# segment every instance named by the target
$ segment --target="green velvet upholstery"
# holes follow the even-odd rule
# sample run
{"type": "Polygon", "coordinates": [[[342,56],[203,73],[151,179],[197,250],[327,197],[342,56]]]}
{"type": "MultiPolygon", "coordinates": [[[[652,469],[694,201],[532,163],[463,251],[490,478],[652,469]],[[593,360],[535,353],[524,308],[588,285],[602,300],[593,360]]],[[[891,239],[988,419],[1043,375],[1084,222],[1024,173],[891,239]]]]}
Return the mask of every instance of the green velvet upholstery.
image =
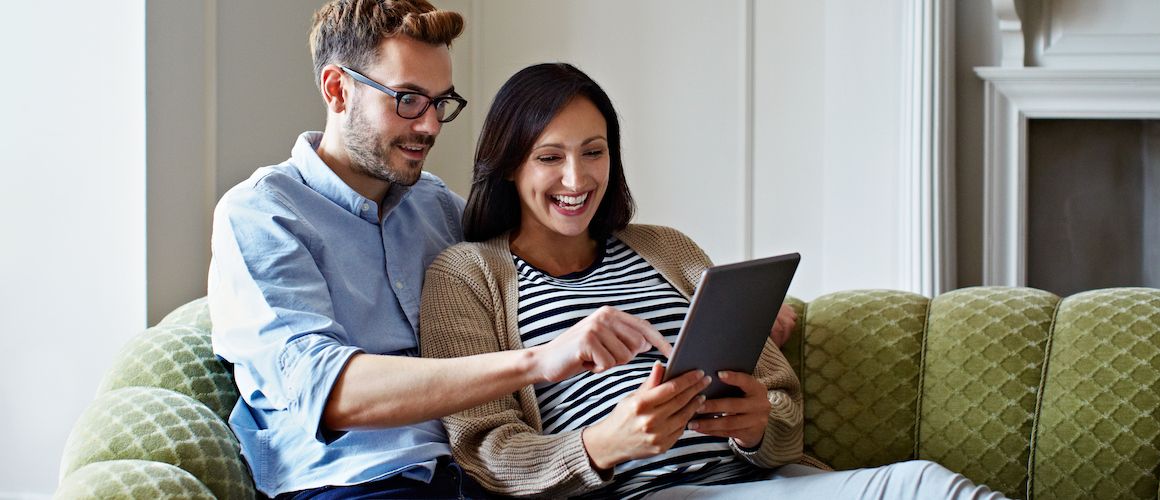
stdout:
{"type": "Polygon", "coordinates": [[[165,389],[150,387],[127,387],[100,394],[81,416],[66,442],[61,469],[62,478],[67,478],[74,472],[87,465],[112,460],[145,460],[170,464],[185,470],[202,483],[218,498],[252,498],[254,493],[248,472],[240,458],[239,444],[225,422],[206,406],[187,396],[165,389]]]}
{"type": "Polygon", "coordinates": [[[192,397],[208,407],[223,420],[227,420],[230,413],[239,396],[237,389],[225,364],[214,356],[210,337],[204,329],[177,324],[151,328],[129,341],[114,361],[114,368],[106,374],[99,389],[99,393],[125,387],[157,387],[167,389],[192,397]]]}
{"type": "Polygon", "coordinates": [[[141,460],[111,460],[92,463],[76,470],[61,483],[56,494],[57,498],[65,498],[81,500],[180,498],[194,500],[211,500],[215,498],[212,491],[191,474],[180,468],[166,463],[141,460]]]}
{"type": "MultiPolygon", "coordinates": [[[[799,315],[799,323],[783,350],[802,380],[805,405],[806,451],[840,469],[873,466],[916,458],[933,460],[1014,497],[1044,500],[1100,498],[1157,499],[1160,492],[1160,289],[1125,288],[1091,291],[1063,299],[1029,288],[978,287],[959,290],[930,299],[910,293],[882,290],[843,291],[807,303],[791,298],[787,301],[799,315]]],[[[210,320],[204,298],[175,309],[162,322],[129,341],[102,382],[100,393],[73,428],[62,461],[58,498],[254,498],[254,491],[237,442],[224,421],[238,396],[227,365],[213,356],[210,344],[210,320]]]]}
{"type": "Polygon", "coordinates": [[[1037,393],[1051,323],[1058,298],[1049,293],[1031,289],[1001,289],[971,288],[947,293],[931,301],[930,314],[927,328],[918,440],[918,456],[938,462],[971,478],[986,478],[989,486],[1005,492],[1026,492],[1028,455],[1037,393]]]}
{"type": "Polygon", "coordinates": [[[906,459],[913,454],[923,328],[927,309],[927,299],[916,294],[888,291],[855,291],[821,297],[808,305],[805,316],[804,363],[799,375],[806,398],[805,413],[805,438],[810,452],[839,469],[891,463],[906,459]]]}
{"type": "Polygon", "coordinates": [[[1152,289],[1102,290],[1078,294],[1064,300],[1057,313],[1054,335],[1049,345],[1048,373],[1043,382],[1032,466],[1032,488],[1037,498],[1063,497],[1114,498],[1156,498],[1158,487],[1157,473],[1160,469],[1160,325],[1160,291],[1152,289]]]}

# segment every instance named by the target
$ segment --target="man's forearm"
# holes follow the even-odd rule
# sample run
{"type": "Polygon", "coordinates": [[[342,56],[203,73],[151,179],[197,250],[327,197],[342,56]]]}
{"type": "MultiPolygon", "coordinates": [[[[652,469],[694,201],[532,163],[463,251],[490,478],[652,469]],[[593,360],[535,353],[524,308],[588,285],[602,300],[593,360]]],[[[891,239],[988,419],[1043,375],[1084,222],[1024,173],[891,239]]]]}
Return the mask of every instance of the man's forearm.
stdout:
{"type": "Polygon", "coordinates": [[[356,354],[350,358],[331,391],[325,407],[322,420],[325,427],[332,430],[348,430],[400,426],[441,417],[467,409],[516,391],[522,387],[540,381],[535,368],[535,353],[528,348],[457,358],[443,359],[365,354],[356,354]]]}

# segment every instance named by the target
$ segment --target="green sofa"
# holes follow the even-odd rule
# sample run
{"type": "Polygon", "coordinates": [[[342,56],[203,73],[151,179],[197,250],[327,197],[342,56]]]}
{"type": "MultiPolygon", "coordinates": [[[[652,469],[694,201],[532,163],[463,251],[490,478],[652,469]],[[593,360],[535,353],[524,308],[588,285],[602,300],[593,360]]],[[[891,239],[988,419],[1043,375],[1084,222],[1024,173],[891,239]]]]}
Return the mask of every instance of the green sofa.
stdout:
{"type": "MultiPolygon", "coordinates": [[[[1049,293],[1029,288],[978,287],[954,291],[932,299],[904,292],[876,290],[837,292],[806,303],[789,299],[803,319],[784,350],[803,381],[806,451],[841,469],[879,465],[914,458],[933,460],[1015,498],[1055,499],[1106,498],[1156,499],[1160,494],[1160,290],[1136,288],[1097,290],[1061,299],[1049,293]]],[[[98,396],[77,422],[64,450],[58,498],[254,498],[252,482],[225,419],[238,396],[226,366],[212,355],[206,301],[200,299],[183,306],[129,342],[102,383],[98,396]]]]}

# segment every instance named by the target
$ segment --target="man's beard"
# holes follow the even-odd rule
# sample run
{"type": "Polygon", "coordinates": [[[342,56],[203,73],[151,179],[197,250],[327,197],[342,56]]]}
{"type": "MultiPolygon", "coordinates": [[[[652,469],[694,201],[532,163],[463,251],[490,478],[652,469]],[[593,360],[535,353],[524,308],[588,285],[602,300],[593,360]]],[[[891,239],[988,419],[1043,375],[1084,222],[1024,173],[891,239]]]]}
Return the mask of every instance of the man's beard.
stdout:
{"type": "Polygon", "coordinates": [[[397,136],[384,141],[372,129],[369,122],[357,106],[352,106],[345,125],[346,147],[351,160],[351,168],[356,171],[390,183],[405,186],[411,186],[417,182],[422,170],[423,160],[403,160],[403,165],[398,166],[390,164],[390,153],[397,147],[403,144],[416,144],[428,146],[428,152],[436,139],[429,135],[413,135],[406,137],[397,136]]]}

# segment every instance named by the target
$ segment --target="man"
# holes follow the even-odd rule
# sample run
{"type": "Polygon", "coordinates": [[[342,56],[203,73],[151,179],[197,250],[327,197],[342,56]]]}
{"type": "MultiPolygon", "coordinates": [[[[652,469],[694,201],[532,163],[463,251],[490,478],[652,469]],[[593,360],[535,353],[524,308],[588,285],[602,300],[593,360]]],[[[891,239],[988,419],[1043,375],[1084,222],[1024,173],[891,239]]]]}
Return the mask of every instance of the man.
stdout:
{"type": "MultiPolygon", "coordinates": [[[[259,490],[270,497],[450,497],[483,495],[476,484],[450,461],[446,434],[437,418],[497,398],[532,383],[561,380],[586,369],[600,371],[625,362],[654,345],[667,355],[671,348],[647,322],[608,307],[583,320],[556,341],[536,348],[455,359],[417,359],[418,303],[425,267],[446,247],[460,241],[463,200],[450,192],[438,178],[422,172],[424,161],[444,123],[452,121],[466,103],[453,89],[449,45],[464,28],[460,14],[437,10],[424,0],[333,0],[316,13],[310,39],[316,82],[327,107],[325,131],[302,133],[285,163],[258,169],[251,178],[228,191],[215,210],[209,292],[215,351],[232,364],[241,397],[230,418],[259,490]]],[[[682,387],[700,383],[690,376],[682,387]]]]}

